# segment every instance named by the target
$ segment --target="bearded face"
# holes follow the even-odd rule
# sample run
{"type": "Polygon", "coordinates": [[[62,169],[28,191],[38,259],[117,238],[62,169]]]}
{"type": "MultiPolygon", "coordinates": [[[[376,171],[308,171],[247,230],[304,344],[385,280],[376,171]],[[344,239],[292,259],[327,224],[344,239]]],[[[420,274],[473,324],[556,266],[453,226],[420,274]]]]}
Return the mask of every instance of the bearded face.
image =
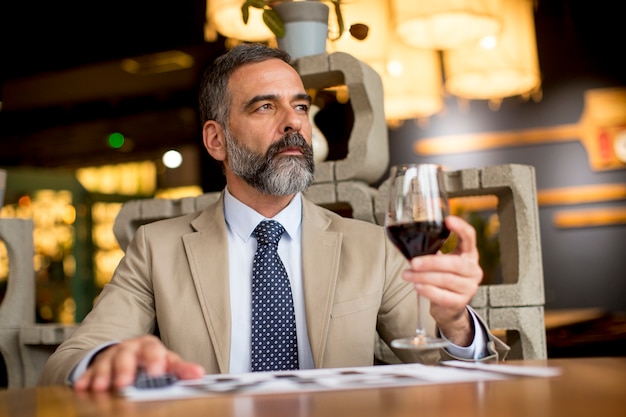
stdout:
{"type": "Polygon", "coordinates": [[[261,192],[271,195],[288,195],[303,191],[312,184],[314,170],[313,149],[306,141],[302,135],[296,132],[287,132],[281,139],[270,146],[265,153],[256,153],[232,135],[229,129],[225,129],[225,135],[229,166],[235,174],[261,192]],[[281,151],[289,147],[298,147],[303,155],[279,155],[281,151]]]}

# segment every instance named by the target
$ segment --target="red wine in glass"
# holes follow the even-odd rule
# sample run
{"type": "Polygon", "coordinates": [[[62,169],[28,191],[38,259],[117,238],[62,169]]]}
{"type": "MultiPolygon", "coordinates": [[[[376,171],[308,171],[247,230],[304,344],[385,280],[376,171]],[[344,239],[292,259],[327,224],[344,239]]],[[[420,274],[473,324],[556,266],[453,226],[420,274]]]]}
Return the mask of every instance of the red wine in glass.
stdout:
{"type": "Polygon", "coordinates": [[[386,231],[389,238],[408,260],[414,257],[436,253],[444,244],[450,233],[444,222],[432,221],[414,221],[416,222],[394,224],[387,227],[386,231]]]}

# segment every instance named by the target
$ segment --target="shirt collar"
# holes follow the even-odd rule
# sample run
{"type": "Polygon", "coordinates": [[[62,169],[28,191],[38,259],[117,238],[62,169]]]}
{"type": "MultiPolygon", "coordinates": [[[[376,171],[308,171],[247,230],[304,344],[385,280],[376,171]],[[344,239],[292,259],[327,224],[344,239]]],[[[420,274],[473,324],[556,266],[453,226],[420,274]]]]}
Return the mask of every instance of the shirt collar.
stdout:
{"type": "MultiPolygon", "coordinates": [[[[248,240],[259,222],[268,219],[235,198],[228,190],[226,186],[224,194],[224,211],[225,219],[232,231],[236,234],[244,241],[248,240]]],[[[301,224],[302,214],[302,206],[301,193],[297,193],[288,205],[272,219],[280,222],[291,240],[297,236],[301,224]]]]}

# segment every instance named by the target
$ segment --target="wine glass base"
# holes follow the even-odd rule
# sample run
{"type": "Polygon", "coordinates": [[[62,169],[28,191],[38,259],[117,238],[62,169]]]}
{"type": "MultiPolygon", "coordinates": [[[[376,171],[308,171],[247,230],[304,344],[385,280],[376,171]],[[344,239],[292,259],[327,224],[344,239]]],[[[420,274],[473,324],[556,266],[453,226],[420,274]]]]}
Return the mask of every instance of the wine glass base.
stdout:
{"type": "Polygon", "coordinates": [[[396,339],[391,342],[391,346],[395,348],[404,349],[411,349],[422,350],[437,349],[442,348],[447,346],[451,343],[444,339],[425,336],[415,336],[411,337],[396,339]]]}

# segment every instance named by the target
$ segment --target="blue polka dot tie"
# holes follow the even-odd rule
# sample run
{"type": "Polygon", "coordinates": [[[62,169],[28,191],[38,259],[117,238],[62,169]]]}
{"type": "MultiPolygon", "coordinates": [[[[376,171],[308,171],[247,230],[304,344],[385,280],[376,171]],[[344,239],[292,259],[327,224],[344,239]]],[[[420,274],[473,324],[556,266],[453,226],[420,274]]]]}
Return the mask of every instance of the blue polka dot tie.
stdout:
{"type": "Polygon", "coordinates": [[[298,369],[298,355],[295,316],[292,295],[289,280],[284,266],[277,252],[278,243],[285,230],[281,224],[273,220],[260,222],[254,231],[258,245],[253,264],[252,289],[252,303],[251,368],[253,372],[298,369]]]}

